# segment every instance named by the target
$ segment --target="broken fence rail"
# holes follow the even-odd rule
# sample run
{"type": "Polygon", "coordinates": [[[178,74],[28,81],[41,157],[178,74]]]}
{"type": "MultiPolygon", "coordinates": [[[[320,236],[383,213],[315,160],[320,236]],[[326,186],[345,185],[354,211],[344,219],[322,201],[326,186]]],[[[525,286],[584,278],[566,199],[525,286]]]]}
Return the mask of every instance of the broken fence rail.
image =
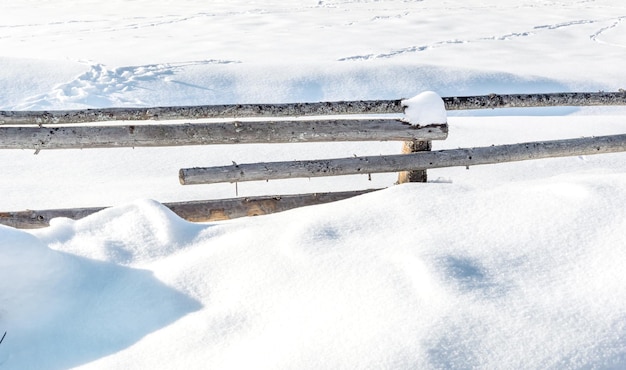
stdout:
{"type": "MultiPolygon", "coordinates": [[[[284,117],[354,114],[376,114],[403,113],[402,100],[347,101],[310,103],[210,105],[179,107],[115,108],[51,111],[0,111],[0,125],[27,125],[31,124],[42,125],[81,123],[110,121],[177,120],[185,120],[213,118],[272,117],[284,117]]],[[[529,107],[626,105],[626,91],[622,90],[616,92],[584,92],[529,94],[493,94],[477,96],[451,97],[443,97],[446,110],[462,110],[529,107]]]]}
{"type": "Polygon", "coordinates": [[[407,154],[355,157],[335,159],[242,164],[212,167],[180,169],[179,180],[184,185],[294,178],[301,177],[305,178],[312,177],[395,172],[461,166],[469,166],[559,157],[620,152],[626,151],[626,134],[616,135],[503,145],[495,146],[419,152],[407,154]]]}

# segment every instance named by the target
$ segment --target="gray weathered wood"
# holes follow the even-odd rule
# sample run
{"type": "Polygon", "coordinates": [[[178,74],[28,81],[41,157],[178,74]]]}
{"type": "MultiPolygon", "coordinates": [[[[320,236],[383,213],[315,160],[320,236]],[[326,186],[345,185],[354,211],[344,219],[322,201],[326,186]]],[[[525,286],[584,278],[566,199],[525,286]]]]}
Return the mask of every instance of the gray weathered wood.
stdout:
{"type": "Polygon", "coordinates": [[[215,167],[181,169],[179,173],[180,182],[184,185],[250,181],[302,177],[314,177],[407,171],[459,166],[470,166],[556,157],[609,153],[626,151],[626,135],[613,135],[609,136],[503,145],[462,149],[445,150],[407,154],[374,156],[320,160],[243,164],[215,167]]]}
{"type": "MultiPolygon", "coordinates": [[[[215,221],[275,213],[305,206],[320,204],[341,200],[371,192],[380,189],[369,189],[365,190],[325,193],[303,194],[275,196],[263,196],[213,200],[166,203],[163,205],[169,208],[181,218],[194,222],[204,222],[215,221]]],[[[59,217],[63,217],[77,220],[104,209],[106,207],[95,207],[92,208],[56,209],[46,210],[33,210],[14,212],[0,212],[0,224],[17,228],[31,229],[44,227],[48,226],[51,219],[59,217]]]]}
{"type": "Polygon", "coordinates": [[[449,97],[443,98],[447,110],[469,110],[478,109],[511,108],[546,107],[569,106],[613,106],[626,105],[626,91],[621,90],[617,92],[580,92],[558,93],[532,94],[493,94],[481,96],[449,97]]]}
{"type": "Polygon", "coordinates": [[[102,126],[90,126],[20,127],[0,127],[0,149],[50,149],[136,147],[192,145],[250,143],[328,142],[335,141],[399,141],[419,139],[424,140],[444,140],[447,136],[447,125],[441,124],[417,127],[394,119],[369,119],[367,120],[327,120],[319,121],[301,120],[291,121],[241,122],[146,125],[102,126]]]}
{"type": "Polygon", "coordinates": [[[153,120],[184,120],[214,118],[271,117],[287,117],[352,114],[371,114],[400,113],[404,110],[401,106],[401,100],[377,100],[375,101],[350,101],[307,103],[263,104],[208,105],[200,106],[127,108],[112,108],[58,111],[0,111],[0,124],[22,125],[29,124],[45,125],[128,120],[132,121],[153,120]]]}
{"type": "MultiPolygon", "coordinates": [[[[114,108],[50,111],[0,111],[0,125],[25,125],[30,124],[45,125],[127,120],[131,121],[144,120],[184,120],[210,118],[312,116],[322,115],[403,113],[402,99],[390,100],[350,101],[307,103],[211,105],[178,107],[114,108]]],[[[587,92],[528,94],[494,94],[478,96],[450,97],[443,98],[447,110],[460,110],[523,107],[582,106],[609,105],[626,105],[626,92],[622,90],[617,92],[587,92]]]]}

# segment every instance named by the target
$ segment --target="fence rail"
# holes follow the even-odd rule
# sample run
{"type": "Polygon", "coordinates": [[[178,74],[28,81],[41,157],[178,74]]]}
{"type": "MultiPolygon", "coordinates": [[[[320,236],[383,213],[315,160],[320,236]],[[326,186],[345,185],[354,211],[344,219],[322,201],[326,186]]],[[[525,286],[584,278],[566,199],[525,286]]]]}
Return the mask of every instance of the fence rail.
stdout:
{"type": "Polygon", "coordinates": [[[461,166],[471,166],[557,157],[610,153],[626,151],[626,135],[612,135],[584,138],[537,142],[436,151],[426,151],[407,154],[357,157],[335,159],[241,164],[201,168],[192,168],[180,169],[179,180],[184,185],[250,181],[304,177],[316,177],[405,171],[461,166]]]}
{"type": "MultiPolygon", "coordinates": [[[[286,117],[355,114],[374,114],[403,113],[402,99],[394,100],[350,101],[311,103],[210,105],[179,107],[117,108],[47,111],[0,111],[0,125],[48,125],[114,121],[177,120],[191,120],[211,118],[274,117],[286,117]]],[[[617,92],[586,92],[527,94],[494,94],[475,96],[443,97],[446,110],[465,110],[503,108],[532,107],[620,105],[626,105],[626,91],[621,90],[617,92]]]]}
{"type": "MultiPolygon", "coordinates": [[[[275,196],[264,196],[209,200],[167,203],[163,204],[180,217],[192,222],[204,222],[217,221],[242,217],[269,214],[306,206],[326,203],[349,198],[380,189],[368,189],[364,190],[326,193],[299,194],[275,196]]],[[[102,210],[107,207],[92,207],[86,208],[35,210],[31,210],[15,212],[0,212],[0,224],[17,228],[29,229],[49,226],[50,220],[59,216],[76,220],[85,217],[102,210]]]]}
{"type": "Polygon", "coordinates": [[[531,94],[492,94],[480,96],[450,97],[443,98],[447,110],[468,110],[483,109],[506,108],[526,108],[547,107],[570,106],[615,106],[626,105],[626,91],[622,90],[616,92],[581,92],[559,93],[531,94]]]}
{"type": "Polygon", "coordinates": [[[225,144],[261,143],[327,142],[336,141],[398,141],[421,140],[444,140],[447,136],[447,125],[443,124],[420,126],[414,126],[396,119],[345,119],[341,120],[250,121],[180,124],[91,126],[17,127],[0,127],[0,149],[68,149],[169,146],[225,144]]]}

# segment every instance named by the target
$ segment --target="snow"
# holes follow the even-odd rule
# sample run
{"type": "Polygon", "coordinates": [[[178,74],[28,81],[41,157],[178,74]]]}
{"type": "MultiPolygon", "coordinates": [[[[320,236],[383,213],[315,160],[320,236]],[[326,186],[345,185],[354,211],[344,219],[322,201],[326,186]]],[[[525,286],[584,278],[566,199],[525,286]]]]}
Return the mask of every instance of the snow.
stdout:
{"type": "Polygon", "coordinates": [[[447,123],[447,116],[444,103],[441,97],[436,92],[430,91],[424,91],[412,98],[403,100],[401,103],[404,108],[404,115],[403,120],[414,126],[433,124],[442,124],[447,123]]]}
{"type": "MultiPolygon", "coordinates": [[[[575,157],[473,167],[429,170],[429,183],[394,185],[396,174],[261,182],[237,184],[238,196],[389,188],[342,201],[264,216],[201,224],[187,223],[162,206],[162,202],[235,197],[234,184],[181,186],[176,175],[179,168],[281,160],[310,159],[400,153],[401,143],[320,143],[94,150],[0,150],[0,211],[72,207],[114,206],[80,220],[56,219],[45,229],[19,230],[0,225],[0,338],[0,369],[132,369],[507,368],[579,368],[618,369],[626,367],[626,281],[622,270],[626,260],[626,153],[575,157]]],[[[623,88],[626,5],[616,0],[568,1],[406,1],[330,0],[175,2],[165,0],[107,1],[28,0],[4,4],[0,17],[0,109],[9,110],[375,99],[405,99],[425,91],[438,105],[408,98],[410,122],[432,115],[449,123],[449,138],[433,143],[433,150],[626,133],[626,109],[619,107],[560,108],[441,112],[439,96],[502,93],[616,90],[623,88]]]]}

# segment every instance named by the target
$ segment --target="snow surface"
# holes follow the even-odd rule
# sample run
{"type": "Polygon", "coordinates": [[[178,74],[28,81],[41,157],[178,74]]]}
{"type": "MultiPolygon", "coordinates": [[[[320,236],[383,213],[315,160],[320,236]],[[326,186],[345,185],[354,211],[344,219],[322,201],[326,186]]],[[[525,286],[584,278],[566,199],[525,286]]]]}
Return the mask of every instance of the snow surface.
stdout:
{"type": "MultiPolygon", "coordinates": [[[[429,170],[430,183],[393,186],[395,174],[263,182],[238,184],[239,196],[392,187],[344,201],[259,217],[203,224],[186,223],[159,202],[236,196],[234,184],[182,187],[177,180],[178,168],[236,163],[399,153],[400,143],[333,143],[54,151],[0,150],[0,211],[66,207],[115,206],[81,220],[56,219],[45,229],[25,231],[0,226],[0,337],[0,369],[148,369],[491,368],[568,368],[623,369],[626,365],[626,154],[575,157],[486,166],[429,170]]],[[[6,110],[405,98],[429,90],[441,96],[500,93],[619,90],[626,80],[626,5],[620,0],[557,0],[407,1],[329,0],[174,2],[167,0],[108,1],[28,0],[3,4],[0,21],[0,109],[6,110]]],[[[502,109],[478,112],[448,112],[449,138],[432,144],[439,149],[626,133],[625,108],[502,109]]]]}
{"type": "Polygon", "coordinates": [[[430,91],[425,91],[409,99],[402,100],[401,104],[404,108],[404,112],[403,121],[407,122],[414,126],[433,124],[442,124],[447,123],[447,116],[444,103],[441,97],[436,92],[430,91]]]}

